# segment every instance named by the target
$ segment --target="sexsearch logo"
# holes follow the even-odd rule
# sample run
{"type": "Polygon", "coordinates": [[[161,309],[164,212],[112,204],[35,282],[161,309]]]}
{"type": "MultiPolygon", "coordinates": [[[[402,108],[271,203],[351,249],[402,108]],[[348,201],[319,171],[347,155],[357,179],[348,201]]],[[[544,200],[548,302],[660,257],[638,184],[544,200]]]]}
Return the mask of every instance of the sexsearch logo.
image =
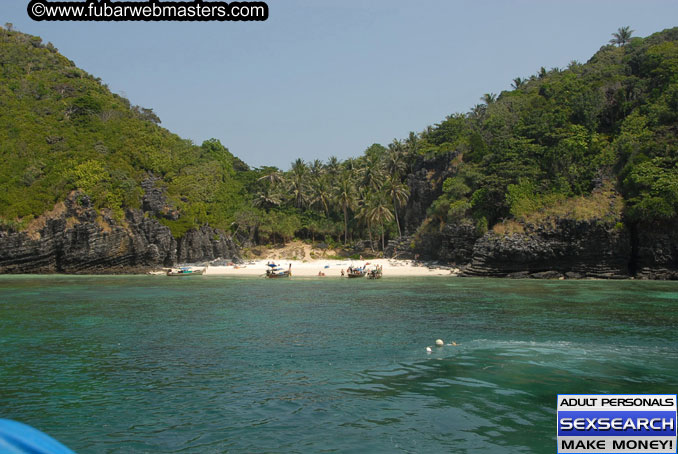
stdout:
{"type": "Polygon", "coordinates": [[[557,453],[595,453],[599,454],[610,453],[678,453],[678,447],[676,441],[677,407],[677,396],[673,394],[662,394],[658,395],[557,395],[557,453]]]}

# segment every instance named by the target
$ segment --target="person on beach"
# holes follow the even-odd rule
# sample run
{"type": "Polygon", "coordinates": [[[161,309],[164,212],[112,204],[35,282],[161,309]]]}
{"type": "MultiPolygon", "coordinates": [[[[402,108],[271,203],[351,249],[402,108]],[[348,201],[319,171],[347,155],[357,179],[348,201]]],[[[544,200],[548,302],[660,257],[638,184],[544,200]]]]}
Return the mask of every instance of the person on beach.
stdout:
{"type": "Polygon", "coordinates": [[[345,273],[344,274],[344,270],[342,267],[341,272],[341,277],[344,277],[345,273]]]}

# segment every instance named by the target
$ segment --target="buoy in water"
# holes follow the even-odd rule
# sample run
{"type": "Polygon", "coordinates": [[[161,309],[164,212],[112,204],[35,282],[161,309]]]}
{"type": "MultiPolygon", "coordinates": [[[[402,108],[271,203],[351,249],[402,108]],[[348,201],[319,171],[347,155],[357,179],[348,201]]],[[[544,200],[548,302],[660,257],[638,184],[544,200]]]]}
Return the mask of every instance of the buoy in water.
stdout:
{"type": "Polygon", "coordinates": [[[428,354],[432,353],[432,348],[429,346],[426,347],[426,351],[428,354]]]}
{"type": "Polygon", "coordinates": [[[437,347],[441,347],[445,345],[444,344],[443,340],[439,339],[438,338],[435,342],[437,347]]]}

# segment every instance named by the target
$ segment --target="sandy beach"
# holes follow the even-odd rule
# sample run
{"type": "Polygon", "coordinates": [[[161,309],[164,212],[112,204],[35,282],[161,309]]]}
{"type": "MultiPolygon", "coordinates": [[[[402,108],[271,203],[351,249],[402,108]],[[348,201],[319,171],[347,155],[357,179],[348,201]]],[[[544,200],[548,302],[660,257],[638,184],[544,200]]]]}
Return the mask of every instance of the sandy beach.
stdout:
{"type": "MultiPolygon", "coordinates": [[[[400,260],[378,259],[361,261],[348,259],[344,260],[314,260],[309,261],[293,260],[275,260],[275,263],[284,269],[291,267],[293,277],[341,278],[341,269],[345,270],[350,266],[361,266],[367,263],[370,268],[375,265],[383,266],[383,278],[393,277],[436,276],[455,276],[459,270],[443,268],[430,267],[408,260],[400,260]],[[319,273],[324,273],[324,276],[319,276],[319,273]]],[[[249,261],[243,264],[226,266],[208,266],[204,275],[211,276],[264,276],[269,260],[249,261]]],[[[201,267],[191,267],[196,270],[201,267]]]]}

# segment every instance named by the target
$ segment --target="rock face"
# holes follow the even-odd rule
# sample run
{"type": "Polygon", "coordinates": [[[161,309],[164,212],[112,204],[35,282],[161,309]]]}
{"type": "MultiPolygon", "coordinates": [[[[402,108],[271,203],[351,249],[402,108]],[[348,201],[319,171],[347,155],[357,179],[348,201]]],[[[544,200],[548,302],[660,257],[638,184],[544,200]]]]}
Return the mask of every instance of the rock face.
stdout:
{"type": "Polygon", "coordinates": [[[441,236],[441,244],[439,252],[439,260],[455,264],[466,264],[472,261],[475,241],[481,236],[477,232],[475,227],[470,220],[463,220],[457,223],[447,224],[443,229],[441,236]]]}
{"type": "Polygon", "coordinates": [[[472,262],[464,271],[464,275],[475,276],[527,277],[546,278],[570,277],[624,278],[629,277],[629,265],[631,257],[631,242],[628,230],[611,225],[589,221],[578,221],[570,219],[561,219],[551,228],[526,226],[525,232],[506,235],[488,232],[474,244],[472,262]]]}
{"type": "Polygon", "coordinates": [[[396,238],[389,241],[385,249],[384,254],[385,257],[397,259],[414,259],[415,255],[412,246],[413,241],[412,236],[404,236],[400,239],[396,238]]]}
{"type": "Polygon", "coordinates": [[[411,233],[415,231],[426,217],[426,212],[429,207],[442,194],[442,187],[444,180],[456,172],[455,160],[460,154],[456,152],[449,152],[431,159],[422,159],[417,162],[411,174],[408,175],[407,183],[410,190],[410,196],[407,204],[404,209],[404,215],[401,221],[405,231],[411,233]]]}
{"type": "Polygon", "coordinates": [[[638,278],[645,279],[678,279],[678,230],[668,222],[656,222],[633,226],[633,258],[631,265],[638,278]]]}
{"type": "Polygon", "coordinates": [[[178,242],[176,252],[178,262],[195,262],[214,259],[218,257],[237,259],[241,258],[237,252],[237,247],[231,237],[224,234],[224,232],[207,226],[203,226],[198,230],[192,230],[187,232],[178,242]]]}
{"type": "Polygon", "coordinates": [[[137,272],[160,266],[170,266],[179,261],[202,261],[222,257],[240,258],[232,239],[222,232],[206,227],[196,231],[190,231],[178,241],[172,235],[169,228],[140,210],[127,210],[124,222],[115,221],[104,211],[97,213],[86,196],[73,192],[66,200],[56,205],[55,209],[33,222],[26,231],[12,233],[0,231],[0,273],[90,273],[137,272]]]}
{"type": "Polygon", "coordinates": [[[141,183],[141,186],[144,191],[144,195],[142,201],[143,210],[152,214],[158,217],[163,217],[172,220],[176,220],[180,217],[178,211],[169,204],[166,197],[164,188],[157,186],[160,179],[151,175],[141,183]]]}

